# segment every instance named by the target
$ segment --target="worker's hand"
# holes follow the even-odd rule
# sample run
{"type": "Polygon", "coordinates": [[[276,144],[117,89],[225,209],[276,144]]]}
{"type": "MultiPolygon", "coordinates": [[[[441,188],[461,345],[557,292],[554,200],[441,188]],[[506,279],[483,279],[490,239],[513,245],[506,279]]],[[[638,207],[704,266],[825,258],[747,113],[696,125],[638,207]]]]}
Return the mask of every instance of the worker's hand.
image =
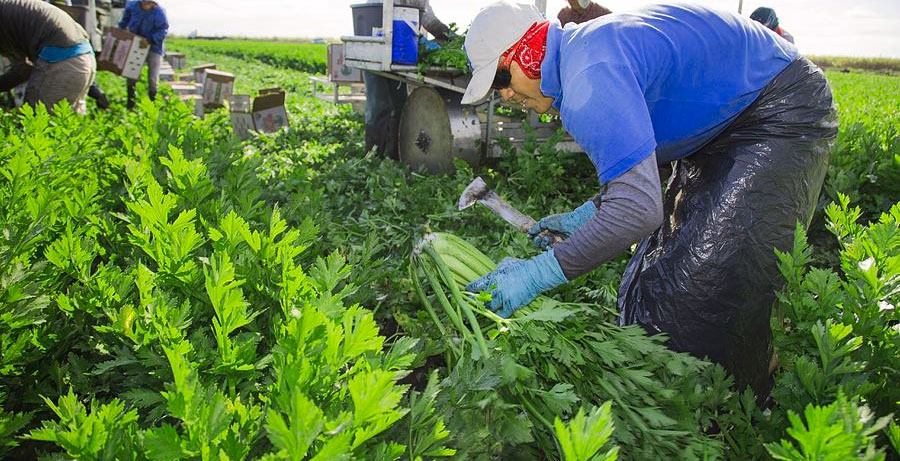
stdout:
{"type": "Polygon", "coordinates": [[[502,261],[496,270],[469,284],[466,289],[472,292],[490,292],[491,300],[485,304],[487,308],[504,318],[511,316],[517,310],[533,301],[540,294],[568,282],[567,281],[552,249],[531,259],[525,260],[509,258],[502,261]]]}
{"type": "Polygon", "coordinates": [[[141,47],[144,48],[148,47],[150,46],[150,42],[145,38],[141,38],[141,47]]]}
{"type": "Polygon", "coordinates": [[[423,47],[426,52],[431,52],[436,51],[442,47],[437,41],[433,41],[426,38],[423,35],[419,40],[419,44],[423,47]]]}
{"type": "Polygon", "coordinates": [[[528,232],[528,236],[532,238],[534,246],[547,250],[552,242],[550,238],[545,235],[541,235],[542,232],[549,231],[562,235],[567,238],[573,234],[592,218],[597,213],[597,208],[592,199],[570,212],[552,215],[543,218],[534,226],[528,232]]]}

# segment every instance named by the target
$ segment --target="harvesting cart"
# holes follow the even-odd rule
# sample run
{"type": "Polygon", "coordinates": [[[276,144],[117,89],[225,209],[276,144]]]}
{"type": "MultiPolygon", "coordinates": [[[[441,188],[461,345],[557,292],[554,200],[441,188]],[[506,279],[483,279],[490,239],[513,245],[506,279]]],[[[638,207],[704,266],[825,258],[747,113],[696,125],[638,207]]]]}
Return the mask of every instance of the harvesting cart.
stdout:
{"type": "MultiPolygon", "coordinates": [[[[408,84],[408,98],[402,111],[398,139],[400,159],[414,167],[423,167],[434,174],[453,171],[453,158],[460,158],[472,164],[479,164],[483,159],[500,156],[502,144],[521,145],[527,134],[525,124],[529,126],[533,135],[539,140],[544,140],[556,134],[561,128],[559,122],[544,122],[531,110],[524,118],[497,114],[503,103],[495,94],[481,106],[462,106],[461,101],[470,77],[458,69],[438,68],[421,69],[416,65],[400,65],[393,62],[395,0],[384,0],[382,4],[368,4],[354,5],[354,27],[356,35],[343,37],[345,65],[408,84]],[[382,31],[380,36],[368,36],[374,26],[382,31]]],[[[571,137],[566,136],[557,146],[559,150],[581,151],[571,137]]],[[[541,12],[546,12],[546,0],[537,0],[535,4],[541,12]]],[[[506,112],[516,113],[517,108],[509,107],[506,112]]]]}

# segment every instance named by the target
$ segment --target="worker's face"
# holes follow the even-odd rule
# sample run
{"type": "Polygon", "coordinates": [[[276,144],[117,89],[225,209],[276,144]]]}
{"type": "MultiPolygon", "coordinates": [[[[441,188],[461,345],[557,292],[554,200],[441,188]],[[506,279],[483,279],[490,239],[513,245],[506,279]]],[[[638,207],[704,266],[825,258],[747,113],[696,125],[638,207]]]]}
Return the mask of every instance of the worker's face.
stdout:
{"type": "Polygon", "coordinates": [[[141,2],[140,7],[145,11],[149,11],[157,7],[156,3],[152,1],[145,1],[141,2]]]}
{"type": "Polygon", "coordinates": [[[517,62],[513,61],[510,66],[510,70],[511,78],[509,87],[499,90],[501,96],[504,101],[511,102],[521,105],[524,109],[529,109],[542,114],[548,112],[552,107],[553,99],[548,97],[544,96],[540,89],[541,79],[531,79],[526,76],[519,66],[517,62]]]}

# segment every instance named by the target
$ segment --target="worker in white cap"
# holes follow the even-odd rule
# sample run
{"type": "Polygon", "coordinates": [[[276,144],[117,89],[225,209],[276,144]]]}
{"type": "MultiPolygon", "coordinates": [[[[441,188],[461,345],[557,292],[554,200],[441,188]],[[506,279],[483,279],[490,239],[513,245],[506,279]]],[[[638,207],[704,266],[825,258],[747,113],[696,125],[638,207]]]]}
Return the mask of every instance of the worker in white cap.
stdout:
{"type": "Polygon", "coordinates": [[[708,358],[727,367],[740,389],[750,386],[764,399],[771,387],[771,310],[780,279],[774,249],[791,250],[796,223],[809,223],[818,200],[837,123],[830,90],[821,70],[799,55],[796,48],[749,19],[697,5],[661,5],[607,15],[576,27],[562,27],[557,21],[545,21],[532,5],[501,1],[486,6],[473,20],[464,43],[473,73],[462,103],[479,103],[496,89],[504,99],[541,113],[557,110],[566,129],[594,162],[601,193],[570,212],[544,218],[529,232],[544,252],[530,259],[505,261],[499,269],[470,284],[469,292],[491,292],[488,308],[507,317],[542,293],[583,275],[639,243],[628,266],[619,294],[620,323],[642,325],[649,333],[667,333],[671,348],[708,358]],[[657,165],[678,161],[664,195],[657,165]],[[543,231],[560,233],[566,240],[549,249],[543,231]]]}
{"type": "Polygon", "coordinates": [[[568,0],[568,6],[561,9],[557,16],[560,24],[564,26],[569,23],[581,24],[588,21],[611,13],[612,11],[590,0],[568,0]]]}

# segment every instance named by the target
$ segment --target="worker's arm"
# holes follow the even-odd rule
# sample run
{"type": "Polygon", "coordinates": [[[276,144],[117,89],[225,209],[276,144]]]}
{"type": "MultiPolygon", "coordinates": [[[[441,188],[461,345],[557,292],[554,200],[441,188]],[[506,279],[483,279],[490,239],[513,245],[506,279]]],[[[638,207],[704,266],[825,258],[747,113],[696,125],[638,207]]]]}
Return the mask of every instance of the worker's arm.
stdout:
{"type": "Polygon", "coordinates": [[[625,173],[608,183],[605,193],[594,199],[598,209],[592,218],[569,238],[554,248],[555,254],[567,279],[572,280],[583,275],[627,250],[634,244],[657,229],[663,221],[662,191],[655,154],[651,155],[625,173]]]}
{"type": "Polygon", "coordinates": [[[0,92],[4,92],[9,91],[21,84],[27,82],[31,75],[33,66],[23,59],[18,59],[11,62],[11,69],[1,76],[0,74],[0,92]]]}
{"type": "Polygon", "coordinates": [[[439,41],[444,41],[449,39],[450,31],[449,27],[439,20],[436,16],[429,2],[427,2],[422,16],[422,26],[439,41]]]}
{"type": "Polygon", "coordinates": [[[155,45],[161,45],[166,38],[169,27],[169,25],[165,14],[158,14],[158,22],[151,35],[151,37],[148,37],[149,41],[155,45]]]}
{"type": "Polygon", "coordinates": [[[126,4],[123,13],[122,17],[118,24],[118,28],[122,29],[126,29],[131,18],[131,9],[127,3],[126,4]]]}

